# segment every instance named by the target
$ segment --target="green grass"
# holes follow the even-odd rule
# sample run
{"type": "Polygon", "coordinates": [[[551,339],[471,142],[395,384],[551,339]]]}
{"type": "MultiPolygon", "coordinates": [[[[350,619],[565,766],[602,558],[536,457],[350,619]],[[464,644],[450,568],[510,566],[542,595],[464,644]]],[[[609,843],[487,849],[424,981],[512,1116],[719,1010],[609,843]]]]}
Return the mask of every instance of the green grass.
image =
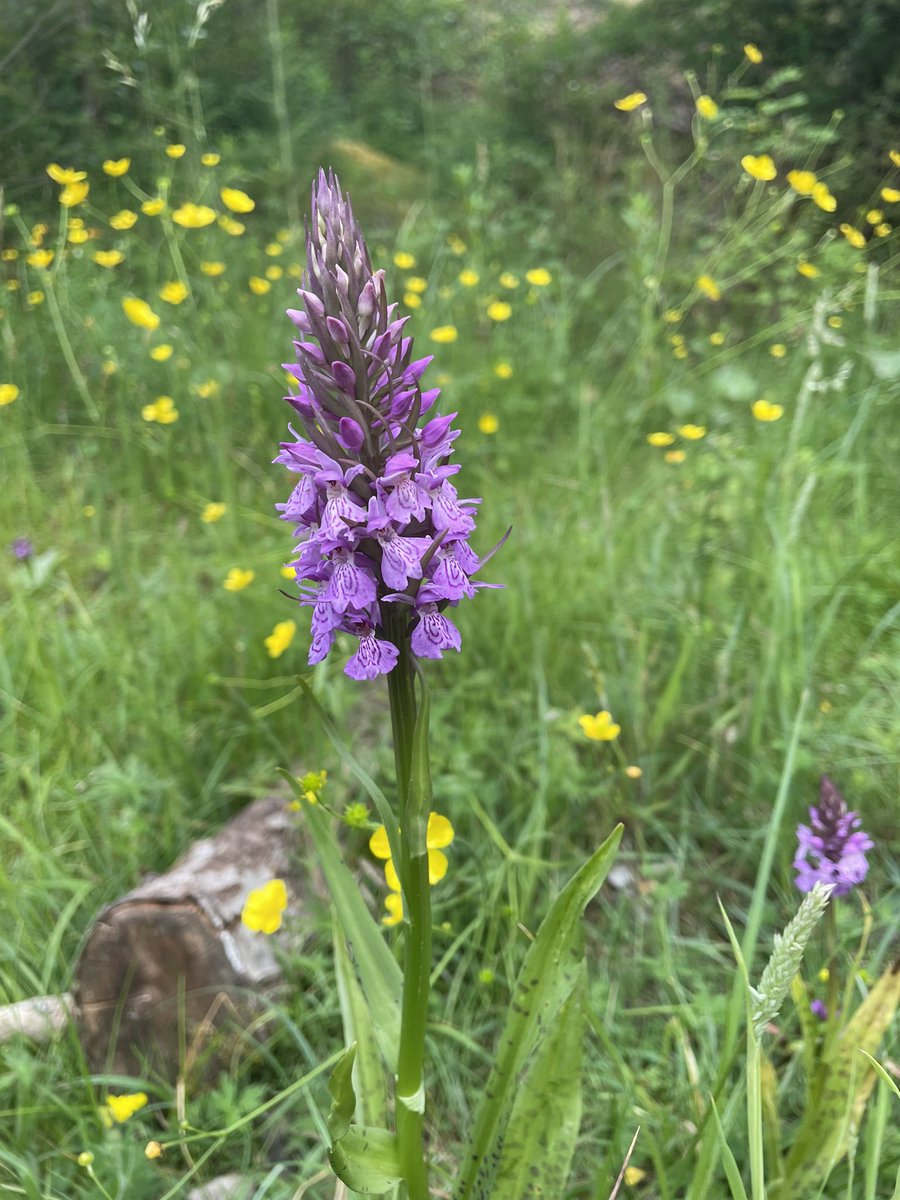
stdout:
{"type": "MultiPolygon", "coordinates": [[[[876,919],[866,967],[873,977],[889,962],[896,909],[896,663],[889,640],[897,609],[893,551],[897,309],[890,243],[864,252],[881,267],[880,285],[854,269],[861,255],[817,225],[820,215],[738,180],[736,135],[686,178],[670,245],[661,248],[654,176],[629,153],[606,201],[608,240],[565,258],[553,248],[578,236],[546,225],[523,237],[521,213],[493,214],[491,193],[419,206],[411,177],[404,226],[375,216],[369,239],[398,296],[403,289],[393,250],[412,250],[430,284],[409,325],[461,422],[462,494],[483,496],[478,543],[486,551],[512,524],[512,536],[484,573],[506,587],[459,609],[463,654],[432,667],[435,803],[456,825],[449,878],[435,894],[438,960],[432,1051],[436,1174],[449,1177],[487,1068],[488,1052],[528,939],[563,877],[622,819],[631,882],[588,909],[592,1031],[583,1133],[569,1196],[606,1198],[638,1123],[635,1163],[648,1173],[631,1194],[677,1198],[699,1184],[710,1091],[728,1077],[718,1108],[739,1164],[745,1164],[738,1071],[722,1069],[735,967],[716,903],[718,893],[737,927],[760,931],[751,977],[758,977],[773,934],[794,911],[793,834],[825,771],[837,780],[877,844],[865,890],[876,919]],[[674,464],[645,435],[692,422],[708,429],[674,464]],[[587,743],[576,717],[608,707],[623,730],[615,743],[587,743]],[[689,296],[711,255],[717,278],[735,280],[719,306],[689,296]],[[778,422],[754,421],[750,404],[763,396],[785,408],[778,422]],[[503,295],[514,307],[508,323],[487,320],[486,301],[503,295]],[[799,279],[794,259],[816,252],[821,278],[799,279]],[[769,852],[772,878],[752,903],[759,862],[769,852]],[[452,322],[459,341],[434,346],[429,330],[452,322]],[[786,789],[783,826],[769,826],[780,781],[786,789]],[[548,266],[551,285],[531,289],[524,272],[548,266]],[[718,180],[713,201],[703,208],[705,171],[718,180]],[[463,266],[481,275],[474,289],[456,282],[463,266]],[[497,434],[479,432],[484,412],[498,416],[497,434]],[[446,246],[451,231],[469,245],[460,257],[446,246]],[[685,339],[687,358],[673,356],[672,329],[685,339]],[[504,293],[500,272],[519,275],[519,288],[504,293]],[[667,324],[662,313],[684,301],[682,320],[667,324]],[[782,775],[795,731],[793,771],[782,775]]],[[[5,637],[0,651],[0,882],[7,919],[0,934],[0,1002],[67,989],[81,941],[96,912],[277,782],[276,768],[328,769],[335,807],[364,799],[301,698],[278,708],[305,660],[303,637],[273,663],[262,639],[296,609],[278,591],[291,537],[273,510],[288,491],[282,470],[268,465],[287,426],[279,362],[290,361],[289,274],[255,297],[246,277],[302,260],[298,229],[277,259],[262,251],[286,220],[273,200],[239,239],[213,228],[183,232],[143,216],[133,234],[111,235],[102,217],[133,201],[97,172],[85,219],[128,256],[112,273],[91,263],[92,242],[53,265],[50,284],[24,262],[27,232],[47,211],[24,212],[5,275],[22,286],[5,294],[1,378],[22,390],[0,413],[0,444],[8,502],[0,511],[0,545],[27,534],[37,559],[0,562],[5,637]],[[164,321],[152,336],[128,323],[119,302],[128,291],[149,299],[164,321]],[[177,309],[155,299],[160,285],[176,276],[175,238],[194,294],[177,309]],[[142,421],[141,408],[161,394],[174,397],[180,418],[166,427],[142,421]],[[232,565],[255,570],[253,584],[234,594],[221,586],[232,565]],[[221,257],[229,266],[221,281],[204,277],[199,261],[221,257]],[[40,284],[59,301],[28,307],[22,297],[40,284]],[[199,520],[210,500],[228,505],[220,523],[199,520]],[[173,343],[169,362],[151,361],[149,344],[173,343]]],[[[76,1041],[66,1036],[49,1050],[7,1043],[0,1072],[0,1191],[36,1198],[98,1195],[75,1156],[87,1148],[109,1193],[149,1200],[174,1189],[190,1165],[171,1152],[157,1165],[143,1159],[143,1142],[175,1127],[172,1081],[146,1081],[154,1110],[106,1133],[95,1116],[105,1080],[88,1078],[76,1041]]],[[[222,1129],[325,1058],[342,1041],[325,927],[306,960],[288,966],[297,986],[269,1043],[244,1049],[214,1090],[187,1098],[192,1126],[222,1129]]],[[[322,1085],[235,1131],[196,1174],[246,1169],[266,1196],[287,1198],[324,1166],[322,1085]]],[[[339,658],[316,669],[313,687],[369,770],[386,783],[391,771],[385,692],[344,679],[339,658]]],[[[900,1142],[868,1118],[857,1151],[855,1192],[839,1165],[825,1194],[876,1199],[892,1186],[900,1142]]],[[[174,173],[173,199],[209,200],[241,170],[166,163],[153,142],[141,161],[174,173]]],[[[782,1113],[791,1124],[803,1108],[790,1014],[785,1044],[769,1047],[783,1076],[782,1113]]],[[[361,212],[394,213],[397,185],[354,167],[361,212]]],[[[851,961],[861,920],[852,899],[840,905],[840,964],[851,961]]],[[[827,951],[816,942],[808,958],[812,983],[827,951]]]]}

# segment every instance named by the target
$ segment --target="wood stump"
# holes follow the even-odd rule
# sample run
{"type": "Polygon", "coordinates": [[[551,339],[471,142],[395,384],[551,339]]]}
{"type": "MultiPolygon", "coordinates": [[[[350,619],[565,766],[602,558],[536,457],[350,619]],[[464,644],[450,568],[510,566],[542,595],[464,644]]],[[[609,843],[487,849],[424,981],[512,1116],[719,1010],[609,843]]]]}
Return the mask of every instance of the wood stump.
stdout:
{"type": "Polygon", "coordinates": [[[76,967],[74,991],[79,1032],[91,1071],[144,1077],[150,1070],[171,1079],[193,1067],[208,1076],[237,1031],[259,1020],[282,978],[275,949],[298,949],[310,934],[309,906],[314,888],[307,873],[300,874],[298,824],[282,795],[255,800],[216,835],[194,843],[167,873],[148,879],[103,910],[90,931],[76,967]],[[242,926],[240,915],[248,893],[276,876],[286,881],[289,903],[281,929],[270,937],[242,926]]]}

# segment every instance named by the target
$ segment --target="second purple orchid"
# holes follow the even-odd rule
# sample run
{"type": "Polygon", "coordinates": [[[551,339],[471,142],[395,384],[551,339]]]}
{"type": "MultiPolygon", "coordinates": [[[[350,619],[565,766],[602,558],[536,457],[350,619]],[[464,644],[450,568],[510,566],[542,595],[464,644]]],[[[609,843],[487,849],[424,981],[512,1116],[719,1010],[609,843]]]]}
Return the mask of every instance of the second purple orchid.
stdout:
{"type": "Polygon", "coordinates": [[[307,262],[300,290],[302,309],[287,312],[301,336],[294,344],[298,361],[283,365],[298,385],[286,398],[295,411],[301,432],[289,427],[295,440],[283,442],[276,460],[300,477],[286,503],[277,506],[298,540],[291,564],[300,590],[300,602],[312,609],[310,665],[325,659],[339,631],[353,635],[359,643],[344,669],[351,678],[366,679],[390,672],[397,663],[404,638],[417,658],[441,658],[444,651],[460,649],[460,633],[445,611],[487,584],[472,580],[483,561],[470,546],[478,499],[460,499],[451,480],[460,468],[449,461],[458,430],[451,428],[455,413],[422,419],[433,410],[440,389],[422,390],[421,379],[432,357],[413,358],[413,339],[405,334],[406,320],[387,302],[383,270],[375,271],[349,201],[333,172],[320,171],[313,188],[311,221],[307,230],[307,262]]]}

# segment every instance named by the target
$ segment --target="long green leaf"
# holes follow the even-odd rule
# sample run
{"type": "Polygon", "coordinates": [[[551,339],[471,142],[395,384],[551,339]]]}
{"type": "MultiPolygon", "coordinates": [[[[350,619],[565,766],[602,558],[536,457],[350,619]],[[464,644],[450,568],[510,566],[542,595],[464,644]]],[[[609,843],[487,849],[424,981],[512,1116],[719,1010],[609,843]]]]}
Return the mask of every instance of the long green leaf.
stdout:
{"type": "Polygon", "coordinates": [[[583,911],[600,887],[611,866],[622,835],[620,825],[571,879],[551,908],[527,954],[514,989],[497,1055],[481,1100],[456,1192],[457,1200],[487,1200],[492,1194],[492,1183],[520,1072],[536,1043],[547,1031],[578,980],[582,954],[578,945],[583,911]]]}
{"type": "Polygon", "coordinates": [[[714,1098],[710,1097],[710,1101],[723,1164],[733,1200],[748,1200],[746,1190],[734,1155],[729,1146],[714,1098]]]}
{"type": "Polygon", "coordinates": [[[356,1119],[363,1125],[382,1126],[387,1124],[387,1103],[384,1073],[375,1038],[372,1020],[348,953],[345,938],[335,913],[332,927],[338,997],[346,1043],[356,1045],[356,1056],[353,1068],[353,1082],[356,1095],[356,1119]]]}
{"type": "Polygon", "coordinates": [[[333,1170],[345,1185],[357,1193],[382,1195],[402,1180],[402,1176],[395,1137],[388,1130],[353,1125],[330,1149],[329,1158],[333,1170]]]}
{"type": "Polygon", "coordinates": [[[582,961],[579,976],[570,996],[560,1009],[517,1094],[506,1133],[501,1160],[491,1195],[496,1200],[562,1200],[565,1190],[582,1116],[582,1079],[587,983],[587,965],[582,961]]]}

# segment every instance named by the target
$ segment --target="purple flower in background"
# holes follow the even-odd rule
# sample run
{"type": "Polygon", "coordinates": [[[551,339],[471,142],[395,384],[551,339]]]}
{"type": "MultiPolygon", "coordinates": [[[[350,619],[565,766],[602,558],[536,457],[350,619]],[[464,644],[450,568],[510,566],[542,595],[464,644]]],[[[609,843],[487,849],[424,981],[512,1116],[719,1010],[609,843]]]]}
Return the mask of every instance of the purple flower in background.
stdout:
{"type": "Polygon", "coordinates": [[[828,1013],[826,1005],[821,1000],[815,999],[810,1002],[810,1012],[821,1021],[825,1021],[828,1017],[828,1013]]]}
{"type": "Polygon", "coordinates": [[[834,885],[834,896],[844,895],[865,878],[868,868],[866,853],[873,845],[871,839],[859,828],[860,820],[856,813],[847,809],[843,796],[829,777],[821,776],[819,804],[810,808],[810,826],[800,824],[797,829],[798,847],[793,866],[798,873],[796,884],[800,892],[809,892],[817,881],[834,885]]]}
{"type": "Polygon", "coordinates": [[[460,649],[460,633],[442,611],[490,584],[471,582],[482,561],[467,542],[475,528],[476,499],[460,499],[450,480],[460,469],[449,461],[458,431],[450,427],[456,414],[431,414],[440,390],[422,390],[421,379],[431,357],[413,359],[413,339],[405,334],[406,321],[386,299],[383,270],[375,271],[349,201],[333,172],[320,171],[313,188],[311,220],[307,228],[307,262],[300,290],[302,309],[287,311],[302,339],[294,342],[297,362],[284,365],[297,384],[288,397],[302,432],[289,428],[294,440],[283,442],[276,460],[300,477],[279,514],[292,525],[297,542],[291,562],[300,590],[299,603],[312,608],[311,664],[326,658],[338,632],[350,633],[360,643],[344,669],[354,679],[372,678],[392,671],[405,643],[417,657],[440,658],[444,649],[460,649]]]}
{"type": "Polygon", "coordinates": [[[23,536],[15,539],[10,546],[14,558],[18,561],[26,561],[34,556],[34,546],[29,538],[23,536]]]}

